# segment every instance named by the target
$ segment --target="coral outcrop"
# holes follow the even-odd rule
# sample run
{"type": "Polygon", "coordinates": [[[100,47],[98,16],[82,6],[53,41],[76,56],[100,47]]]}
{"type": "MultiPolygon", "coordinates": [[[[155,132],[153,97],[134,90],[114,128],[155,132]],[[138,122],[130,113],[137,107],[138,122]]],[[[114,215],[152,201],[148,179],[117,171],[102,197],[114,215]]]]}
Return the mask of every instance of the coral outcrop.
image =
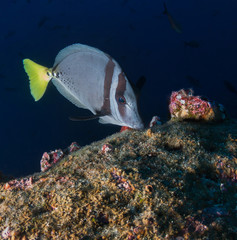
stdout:
{"type": "Polygon", "coordinates": [[[211,101],[207,99],[200,96],[194,96],[193,94],[193,90],[191,89],[181,89],[181,90],[174,92],[172,92],[170,99],[169,110],[171,115],[171,119],[174,120],[189,120],[208,121],[206,122],[215,121],[221,121],[226,119],[226,114],[224,106],[214,101],[211,101]]]}

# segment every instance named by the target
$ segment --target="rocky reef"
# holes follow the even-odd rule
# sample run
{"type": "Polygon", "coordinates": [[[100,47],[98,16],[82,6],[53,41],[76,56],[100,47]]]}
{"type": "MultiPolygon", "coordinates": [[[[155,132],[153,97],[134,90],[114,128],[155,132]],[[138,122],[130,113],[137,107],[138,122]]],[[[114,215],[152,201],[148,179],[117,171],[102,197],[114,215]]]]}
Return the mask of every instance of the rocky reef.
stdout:
{"type": "Polygon", "coordinates": [[[7,182],[3,178],[0,186],[0,230],[2,239],[129,239],[236,239],[237,233],[237,196],[236,192],[237,178],[237,120],[226,120],[220,123],[197,122],[183,121],[169,121],[162,125],[157,125],[143,131],[126,130],[73,152],[66,154],[50,168],[40,173],[7,182]]]}

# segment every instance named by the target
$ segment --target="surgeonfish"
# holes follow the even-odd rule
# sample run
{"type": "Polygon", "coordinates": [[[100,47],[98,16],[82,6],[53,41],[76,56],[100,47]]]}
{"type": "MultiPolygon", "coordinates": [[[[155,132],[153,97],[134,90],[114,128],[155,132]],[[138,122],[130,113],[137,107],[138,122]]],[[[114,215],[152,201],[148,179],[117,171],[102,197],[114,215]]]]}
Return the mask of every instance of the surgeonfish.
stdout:
{"type": "Polygon", "coordinates": [[[127,126],[134,129],[142,129],[144,126],[139,114],[137,104],[137,99],[133,89],[118,63],[107,54],[95,48],[86,45],[78,44],[73,44],[60,51],[56,57],[52,68],[48,68],[40,65],[28,59],[23,59],[24,68],[29,77],[31,93],[36,102],[44,95],[50,79],[61,94],[78,107],[90,110],[95,115],[87,117],[72,118],[72,120],[86,120],[98,118],[100,123],[108,123],[123,126],[127,126]]]}
{"type": "Polygon", "coordinates": [[[169,21],[172,28],[178,33],[182,33],[182,29],[180,25],[181,24],[178,24],[174,18],[173,18],[169,12],[165,3],[164,1],[164,9],[163,14],[167,15],[169,21]]]}

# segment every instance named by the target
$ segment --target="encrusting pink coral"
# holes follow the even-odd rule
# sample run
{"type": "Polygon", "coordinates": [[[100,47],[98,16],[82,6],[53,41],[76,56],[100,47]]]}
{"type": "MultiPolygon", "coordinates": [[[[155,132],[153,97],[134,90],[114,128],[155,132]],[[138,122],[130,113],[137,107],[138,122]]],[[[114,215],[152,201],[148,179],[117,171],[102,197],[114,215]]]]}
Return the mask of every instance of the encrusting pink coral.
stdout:
{"type": "Polygon", "coordinates": [[[215,102],[214,101],[210,101],[199,96],[193,96],[193,93],[192,89],[184,90],[186,89],[181,89],[181,90],[173,92],[172,93],[170,99],[169,110],[171,115],[171,119],[182,120],[188,119],[191,120],[217,121],[218,121],[226,119],[226,116],[224,108],[222,105],[215,102]]]}
{"type": "Polygon", "coordinates": [[[18,189],[25,190],[32,187],[33,183],[33,179],[31,176],[30,178],[26,178],[19,180],[21,181],[15,180],[10,181],[4,185],[4,189],[7,190],[18,189]]]}
{"type": "Polygon", "coordinates": [[[112,145],[110,144],[104,144],[101,149],[103,151],[101,152],[105,154],[112,151],[113,149],[112,145]]]}
{"type": "Polygon", "coordinates": [[[61,159],[64,155],[63,151],[60,149],[58,150],[48,152],[50,153],[45,152],[42,157],[41,162],[40,160],[41,171],[44,172],[50,168],[61,159]]]}
{"type": "Polygon", "coordinates": [[[70,146],[64,150],[64,151],[60,149],[53,151],[43,153],[43,155],[41,161],[40,160],[41,171],[44,172],[48,170],[50,168],[61,159],[66,155],[69,153],[76,151],[80,149],[80,147],[76,142],[72,142],[70,146]]]}

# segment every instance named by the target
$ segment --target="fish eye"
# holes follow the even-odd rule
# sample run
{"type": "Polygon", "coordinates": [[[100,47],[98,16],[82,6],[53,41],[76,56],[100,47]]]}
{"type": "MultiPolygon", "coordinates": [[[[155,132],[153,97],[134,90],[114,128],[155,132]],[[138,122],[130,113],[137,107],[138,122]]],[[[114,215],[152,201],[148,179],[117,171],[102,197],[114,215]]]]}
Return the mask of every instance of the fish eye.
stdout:
{"type": "Polygon", "coordinates": [[[120,102],[118,103],[125,104],[126,104],[126,100],[122,95],[121,97],[119,97],[118,101],[120,102]]]}

